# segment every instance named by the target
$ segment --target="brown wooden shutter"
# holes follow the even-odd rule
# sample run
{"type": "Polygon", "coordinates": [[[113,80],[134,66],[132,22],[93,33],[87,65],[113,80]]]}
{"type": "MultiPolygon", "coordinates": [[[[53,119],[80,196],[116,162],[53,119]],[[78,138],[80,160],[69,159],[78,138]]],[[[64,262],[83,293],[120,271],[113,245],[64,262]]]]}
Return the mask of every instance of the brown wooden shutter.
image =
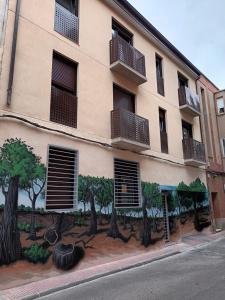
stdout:
{"type": "Polygon", "coordinates": [[[139,163],[118,159],[114,159],[114,193],[115,207],[119,208],[140,207],[141,203],[141,193],[140,180],[139,167],[139,163]]]}
{"type": "Polygon", "coordinates": [[[53,83],[70,91],[75,94],[76,88],[76,67],[75,63],[63,58],[58,55],[54,55],[53,57],[52,74],[52,81],[53,83]]]}
{"type": "Polygon", "coordinates": [[[50,120],[57,123],[68,126],[76,128],[77,126],[77,102],[76,91],[77,69],[77,64],[59,55],[54,53],[53,57],[52,74],[51,104],[50,111],[50,120]]]}
{"type": "Polygon", "coordinates": [[[78,181],[78,155],[77,151],[71,150],[66,149],[54,146],[49,146],[48,165],[47,185],[46,198],[46,210],[59,210],[63,211],[68,210],[72,210],[76,209],[77,197],[78,181]]]}

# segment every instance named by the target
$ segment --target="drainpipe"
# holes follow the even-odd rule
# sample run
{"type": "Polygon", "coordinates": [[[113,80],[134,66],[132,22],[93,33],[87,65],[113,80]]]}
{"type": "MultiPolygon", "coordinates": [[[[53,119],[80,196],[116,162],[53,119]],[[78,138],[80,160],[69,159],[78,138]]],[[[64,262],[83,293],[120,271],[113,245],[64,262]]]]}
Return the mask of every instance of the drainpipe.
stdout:
{"type": "Polygon", "coordinates": [[[10,62],[9,77],[8,81],[7,98],[7,106],[10,106],[11,102],[12,90],[14,75],[15,60],[17,41],[17,36],[18,30],[19,16],[20,10],[21,0],[17,0],[16,5],[16,10],[15,14],[14,27],[12,43],[11,54],[10,62]]]}

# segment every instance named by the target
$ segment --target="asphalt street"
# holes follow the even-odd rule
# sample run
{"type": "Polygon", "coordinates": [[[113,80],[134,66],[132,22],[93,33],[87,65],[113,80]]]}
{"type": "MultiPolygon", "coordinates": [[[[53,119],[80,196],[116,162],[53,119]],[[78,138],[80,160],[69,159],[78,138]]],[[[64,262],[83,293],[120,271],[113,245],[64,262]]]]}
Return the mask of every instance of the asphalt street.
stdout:
{"type": "Polygon", "coordinates": [[[185,299],[210,300],[225,299],[225,238],[218,241],[197,249],[158,261],[139,267],[108,276],[83,284],[40,298],[44,300],[118,300],[162,300],[166,299],[170,300],[185,299]]]}

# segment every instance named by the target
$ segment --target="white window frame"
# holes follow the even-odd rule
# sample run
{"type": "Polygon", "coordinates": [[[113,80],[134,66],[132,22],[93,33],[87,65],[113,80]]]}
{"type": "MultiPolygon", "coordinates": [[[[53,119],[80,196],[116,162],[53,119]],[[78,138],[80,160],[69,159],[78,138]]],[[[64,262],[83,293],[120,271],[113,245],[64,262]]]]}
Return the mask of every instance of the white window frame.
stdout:
{"type": "Polygon", "coordinates": [[[45,193],[45,203],[44,210],[47,212],[60,212],[58,213],[67,212],[73,212],[78,210],[78,183],[79,165],[79,152],[78,150],[67,147],[65,147],[53,144],[49,144],[47,150],[47,159],[46,157],[47,163],[46,162],[47,169],[46,174],[45,193]],[[74,191],[73,208],[69,209],[47,209],[46,206],[47,187],[48,185],[48,171],[49,157],[49,153],[50,147],[55,147],[59,149],[65,150],[72,151],[76,152],[76,156],[74,168],[75,171],[74,176],[74,191]]]}
{"type": "Polygon", "coordinates": [[[114,208],[119,209],[127,209],[125,208],[132,209],[141,208],[142,206],[142,195],[141,184],[140,167],[140,163],[136,161],[124,159],[122,158],[115,157],[113,162],[114,176],[114,208]],[[116,203],[115,186],[115,162],[116,160],[120,160],[126,162],[136,163],[138,165],[137,169],[138,179],[138,206],[127,205],[121,206],[117,206],[116,203]]]}
{"type": "Polygon", "coordinates": [[[216,99],[217,114],[224,114],[225,112],[225,107],[224,98],[222,97],[220,97],[216,99]],[[223,104],[224,105],[220,108],[223,108],[224,111],[222,112],[219,111],[219,107],[218,104],[220,100],[223,104]]]}

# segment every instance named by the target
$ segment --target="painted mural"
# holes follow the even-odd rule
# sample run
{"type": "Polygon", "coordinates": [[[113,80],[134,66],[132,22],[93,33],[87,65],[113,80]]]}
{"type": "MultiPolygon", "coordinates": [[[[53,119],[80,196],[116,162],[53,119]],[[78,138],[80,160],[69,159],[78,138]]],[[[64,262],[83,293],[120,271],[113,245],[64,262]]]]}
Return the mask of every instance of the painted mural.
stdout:
{"type": "Polygon", "coordinates": [[[113,180],[111,179],[79,175],[78,184],[78,210],[68,213],[46,212],[44,208],[44,200],[46,177],[46,168],[41,162],[41,158],[35,155],[34,149],[19,139],[8,139],[0,148],[0,185],[1,189],[0,198],[0,265],[7,265],[20,260],[25,260],[33,264],[50,262],[60,269],[67,270],[76,266],[80,260],[85,259],[85,253],[102,256],[105,249],[108,254],[118,251],[118,242],[131,245],[130,247],[140,247],[147,248],[165,240],[165,234],[169,234],[169,240],[179,240],[181,231],[185,234],[194,230],[200,231],[210,225],[209,210],[206,187],[198,178],[188,186],[182,182],[177,186],[168,191],[156,183],[142,182],[142,208],[115,209],[113,203],[113,180]],[[167,231],[164,223],[167,222],[167,231]]]}

